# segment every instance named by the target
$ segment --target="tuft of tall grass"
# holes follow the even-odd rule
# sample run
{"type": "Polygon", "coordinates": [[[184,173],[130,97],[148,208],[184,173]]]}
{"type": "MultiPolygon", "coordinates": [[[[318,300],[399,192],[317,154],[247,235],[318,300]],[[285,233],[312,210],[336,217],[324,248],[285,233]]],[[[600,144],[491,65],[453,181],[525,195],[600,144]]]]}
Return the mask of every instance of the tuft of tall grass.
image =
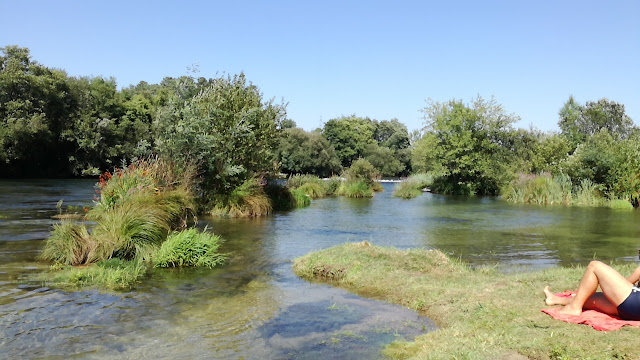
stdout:
{"type": "Polygon", "coordinates": [[[373,197],[373,190],[369,186],[367,182],[363,180],[359,180],[357,181],[346,181],[342,183],[338,189],[337,194],[342,196],[355,198],[373,197]]]}
{"type": "Polygon", "coordinates": [[[273,208],[271,201],[265,192],[259,179],[255,178],[250,178],[231,192],[229,195],[219,195],[214,199],[212,208],[209,212],[210,215],[224,217],[254,217],[266,215],[272,212],[273,208]]]}
{"type": "Polygon", "coordinates": [[[287,181],[287,187],[293,189],[299,188],[305,184],[310,183],[314,183],[322,186],[323,181],[318,176],[307,174],[296,174],[289,177],[287,181]]]}
{"type": "Polygon", "coordinates": [[[152,257],[152,262],[155,267],[166,267],[199,266],[212,268],[226,261],[227,255],[218,253],[218,249],[222,243],[222,239],[218,236],[205,231],[201,232],[194,228],[172,233],[152,257]]]}
{"type": "Polygon", "coordinates": [[[295,207],[299,208],[309,206],[311,201],[310,197],[303,192],[298,189],[292,189],[291,193],[293,197],[295,205],[295,207]]]}
{"type": "Polygon", "coordinates": [[[45,242],[44,247],[39,257],[40,259],[68,265],[77,265],[86,263],[89,254],[95,246],[87,229],[85,224],[64,219],[60,223],[55,224],[50,237],[45,242]]]}
{"type": "Polygon", "coordinates": [[[393,197],[398,197],[404,199],[409,199],[414,198],[421,195],[422,191],[420,189],[416,188],[415,184],[408,181],[404,181],[397,184],[394,189],[393,197]]]}
{"type": "Polygon", "coordinates": [[[540,175],[526,174],[521,173],[510,183],[506,187],[502,189],[502,195],[505,200],[518,203],[547,204],[551,205],[556,204],[570,204],[572,200],[571,193],[571,180],[566,176],[553,177],[547,173],[541,173],[540,175]]]}
{"type": "Polygon", "coordinates": [[[393,197],[398,197],[404,199],[410,199],[418,196],[422,193],[422,189],[432,186],[434,179],[433,174],[429,173],[420,173],[412,175],[402,182],[396,185],[394,189],[393,197]]]}
{"type": "Polygon", "coordinates": [[[324,187],[321,183],[311,182],[307,182],[295,189],[301,192],[308,196],[312,199],[322,198],[326,196],[326,191],[324,187]]]}
{"type": "Polygon", "coordinates": [[[633,210],[635,209],[631,202],[629,200],[619,199],[613,199],[608,202],[608,206],[613,209],[622,210],[633,210]]]}
{"type": "Polygon", "coordinates": [[[327,196],[332,195],[334,195],[337,191],[342,182],[342,178],[338,176],[332,176],[332,177],[322,182],[327,196]]]}
{"type": "Polygon", "coordinates": [[[581,206],[599,206],[603,205],[605,201],[600,192],[600,186],[599,186],[588,179],[583,179],[580,183],[575,192],[573,199],[573,204],[581,206]]]}

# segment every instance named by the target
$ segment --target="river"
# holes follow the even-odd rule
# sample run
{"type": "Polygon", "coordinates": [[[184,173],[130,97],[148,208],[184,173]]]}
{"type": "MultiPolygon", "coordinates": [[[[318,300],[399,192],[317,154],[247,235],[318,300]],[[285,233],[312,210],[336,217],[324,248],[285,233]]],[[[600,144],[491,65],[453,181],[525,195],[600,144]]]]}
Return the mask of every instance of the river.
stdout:
{"type": "Polygon", "coordinates": [[[551,207],[509,204],[496,198],[461,198],[427,194],[411,200],[391,198],[394,183],[384,183],[385,192],[376,194],[373,199],[351,199],[335,197],[313,201],[309,207],[258,219],[199,219],[199,226],[206,226],[225,239],[222,251],[233,254],[229,263],[215,269],[155,269],[138,285],[129,291],[113,292],[95,290],[63,291],[26,281],[29,274],[46,270],[49,265],[35,260],[54,222],[50,217],[57,214],[56,203],[63,198],[63,206],[90,206],[94,195],[93,180],[2,180],[0,186],[0,358],[80,358],[84,359],[129,358],[304,359],[328,358],[345,359],[380,358],[380,348],[394,340],[409,339],[436,328],[430,321],[405,308],[359,297],[337,288],[306,282],[296,277],[291,270],[291,260],[306,253],[346,242],[368,241],[374,244],[402,248],[436,248],[475,265],[499,263],[506,271],[522,271],[553,266],[569,266],[596,258],[606,261],[636,261],[640,237],[640,212],[611,210],[603,208],[551,207]]]}

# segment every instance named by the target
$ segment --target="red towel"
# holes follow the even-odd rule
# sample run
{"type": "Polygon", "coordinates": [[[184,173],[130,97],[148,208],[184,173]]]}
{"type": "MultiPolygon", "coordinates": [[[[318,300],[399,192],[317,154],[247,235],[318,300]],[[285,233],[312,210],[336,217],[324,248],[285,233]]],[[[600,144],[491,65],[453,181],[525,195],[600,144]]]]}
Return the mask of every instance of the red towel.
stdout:
{"type": "MultiPolygon", "coordinates": [[[[640,326],[640,321],[635,321],[623,320],[619,318],[593,310],[584,310],[580,316],[556,313],[563,307],[557,307],[555,308],[542,309],[542,311],[556,319],[570,323],[583,324],[591,326],[595,329],[601,331],[610,331],[617,330],[626,325],[631,326],[640,326]]],[[[570,297],[574,293],[567,291],[556,295],[564,297],[570,297]]]]}

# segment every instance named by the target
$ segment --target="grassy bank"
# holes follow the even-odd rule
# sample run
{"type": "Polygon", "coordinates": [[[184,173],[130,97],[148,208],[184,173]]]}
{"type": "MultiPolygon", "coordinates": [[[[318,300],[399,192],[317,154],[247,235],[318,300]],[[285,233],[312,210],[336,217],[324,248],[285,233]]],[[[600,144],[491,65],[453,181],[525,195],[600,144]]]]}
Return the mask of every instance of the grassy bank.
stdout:
{"type": "MultiPolygon", "coordinates": [[[[545,285],[551,285],[552,289],[560,291],[575,288],[582,274],[583,268],[554,268],[531,272],[502,273],[495,267],[470,268],[462,262],[450,259],[438,250],[401,250],[373,246],[365,242],[346,244],[309,254],[296,260],[293,266],[295,273],[305,279],[334,284],[363,296],[383,300],[411,308],[436,321],[441,329],[419,337],[413,342],[394,342],[383,351],[388,357],[401,359],[491,359],[527,357],[533,359],[586,359],[637,358],[638,352],[636,342],[640,329],[626,327],[614,333],[600,332],[584,325],[569,324],[553,319],[539,310],[544,307],[542,290],[545,285]]],[[[615,267],[624,274],[633,270],[632,264],[615,267]]]]}

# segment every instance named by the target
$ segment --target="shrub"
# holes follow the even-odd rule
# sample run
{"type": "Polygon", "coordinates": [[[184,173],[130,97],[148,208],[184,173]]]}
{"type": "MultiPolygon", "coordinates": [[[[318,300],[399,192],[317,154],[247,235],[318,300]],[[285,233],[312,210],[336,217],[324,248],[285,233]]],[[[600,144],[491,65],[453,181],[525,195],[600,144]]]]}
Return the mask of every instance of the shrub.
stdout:
{"type": "Polygon", "coordinates": [[[214,216],[229,217],[254,217],[268,214],[272,211],[273,207],[269,198],[264,191],[260,180],[256,178],[250,178],[235,189],[228,195],[223,194],[216,197],[213,202],[213,206],[209,213],[214,216]]]}
{"type": "Polygon", "coordinates": [[[194,228],[190,229],[172,233],[153,256],[152,261],[154,267],[202,266],[212,268],[221,263],[226,259],[226,255],[217,253],[222,241],[220,237],[205,231],[201,232],[194,228]]]}
{"type": "Polygon", "coordinates": [[[377,170],[373,166],[370,162],[365,159],[360,158],[352,163],[350,168],[344,171],[343,176],[347,181],[364,181],[367,186],[372,186],[380,176],[377,170]]]}
{"type": "Polygon", "coordinates": [[[337,193],[342,196],[354,198],[373,197],[373,191],[365,181],[361,180],[362,181],[345,181],[339,188],[337,193]]]}

